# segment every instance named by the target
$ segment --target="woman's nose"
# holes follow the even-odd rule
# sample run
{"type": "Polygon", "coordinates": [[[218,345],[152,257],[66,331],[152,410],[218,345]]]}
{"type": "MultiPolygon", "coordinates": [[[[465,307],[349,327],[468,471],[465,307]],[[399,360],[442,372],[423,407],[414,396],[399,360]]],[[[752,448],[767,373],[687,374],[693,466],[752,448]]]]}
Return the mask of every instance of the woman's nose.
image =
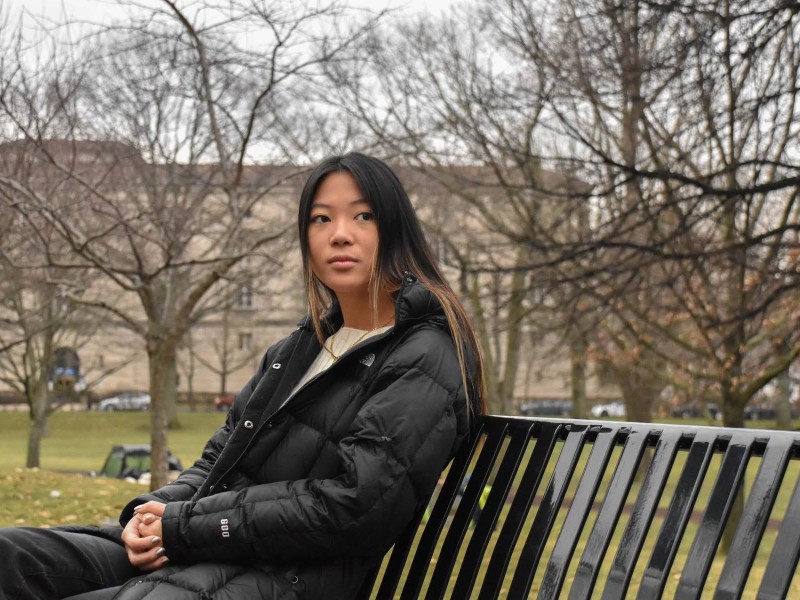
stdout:
{"type": "Polygon", "coordinates": [[[344,219],[334,221],[334,226],[331,238],[331,244],[341,244],[352,243],[352,233],[348,222],[344,219]]]}

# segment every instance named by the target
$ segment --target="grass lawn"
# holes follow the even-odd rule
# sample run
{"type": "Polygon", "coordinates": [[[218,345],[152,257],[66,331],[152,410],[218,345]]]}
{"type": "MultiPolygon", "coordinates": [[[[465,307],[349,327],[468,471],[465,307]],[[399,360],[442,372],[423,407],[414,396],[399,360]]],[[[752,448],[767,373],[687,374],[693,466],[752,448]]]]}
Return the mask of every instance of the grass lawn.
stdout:
{"type": "MultiPolygon", "coordinates": [[[[50,423],[50,433],[43,441],[41,467],[48,470],[73,471],[86,471],[99,470],[113,444],[150,443],[149,413],[139,412],[65,412],[54,414],[50,423]]],[[[169,432],[169,445],[172,452],[187,466],[199,456],[206,441],[223,422],[226,415],[221,412],[180,413],[181,428],[169,432]]],[[[25,465],[27,443],[28,419],[26,412],[1,412],[0,417],[0,467],[21,467],[25,465]]]]}
{"type": "MultiPolygon", "coordinates": [[[[146,490],[143,485],[105,478],[91,478],[69,472],[99,471],[112,445],[122,443],[149,443],[149,413],[121,413],[69,412],[54,414],[50,424],[50,433],[42,443],[42,470],[23,469],[26,457],[28,418],[25,412],[2,412],[0,416],[0,526],[19,525],[52,525],[78,523],[99,524],[115,520],[123,506],[132,498],[146,490]]],[[[198,457],[207,439],[224,420],[224,412],[187,413],[180,414],[182,428],[169,433],[170,448],[187,467],[198,457]]]]}
{"type": "Polygon", "coordinates": [[[91,478],[84,475],[66,474],[50,471],[2,467],[0,471],[0,526],[33,526],[75,524],[108,524],[114,522],[125,504],[146,490],[145,486],[120,480],[105,478],[91,478]]]}

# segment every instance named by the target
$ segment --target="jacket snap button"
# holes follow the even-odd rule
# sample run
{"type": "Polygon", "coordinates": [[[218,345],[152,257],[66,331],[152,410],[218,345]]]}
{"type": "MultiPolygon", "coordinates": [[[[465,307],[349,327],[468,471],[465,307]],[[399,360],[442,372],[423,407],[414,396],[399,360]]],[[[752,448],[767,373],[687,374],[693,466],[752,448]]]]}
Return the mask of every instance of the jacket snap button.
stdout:
{"type": "Polygon", "coordinates": [[[280,369],[282,365],[280,364],[282,363],[274,363],[272,366],[273,369],[280,369]]]}
{"type": "Polygon", "coordinates": [[[243,426],[247,429],[251,429],[254,427],[254,423],[252,421],[248,420],[245,420],[243,426]]]}
{"type": "Polygon", "coordinates": [[[299,577],[295,575],[296,576],[292,576],[291,581],[292,584],[297,584],[299,581],[299,577]]]}

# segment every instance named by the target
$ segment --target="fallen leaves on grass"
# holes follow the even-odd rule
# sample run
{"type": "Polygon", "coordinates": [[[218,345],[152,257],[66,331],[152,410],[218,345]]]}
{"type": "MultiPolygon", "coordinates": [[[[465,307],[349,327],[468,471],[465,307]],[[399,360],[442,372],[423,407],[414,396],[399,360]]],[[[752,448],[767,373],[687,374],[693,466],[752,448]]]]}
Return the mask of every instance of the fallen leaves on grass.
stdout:
{"type": "Polygon", "coordinates": [[[18,525],[35,526],[48,526],[79,523],[92,524],[106,524],[115,521],[122,507],[145,490],[141,485],[120,480],[73,474],[67,474],[35,469],[0,469],[0,526],[18,525]]]}

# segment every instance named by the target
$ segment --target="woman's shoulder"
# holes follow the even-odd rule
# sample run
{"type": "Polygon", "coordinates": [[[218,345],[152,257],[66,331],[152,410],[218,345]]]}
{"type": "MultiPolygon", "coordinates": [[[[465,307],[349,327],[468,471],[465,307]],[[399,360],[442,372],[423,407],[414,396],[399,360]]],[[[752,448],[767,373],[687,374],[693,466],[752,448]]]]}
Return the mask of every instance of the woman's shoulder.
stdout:
{"type": "Polygon", "coordinates": [[[452,339],[447,328],[437,323],[426,322],[417,324],[396,332],[397,340],[390,346],[384,361],[384,366],[388,368],[395,367],[405,369],[416,367],[433,374],[444,372],[448,374],[459,372],[457,353],[452,339]]]}

